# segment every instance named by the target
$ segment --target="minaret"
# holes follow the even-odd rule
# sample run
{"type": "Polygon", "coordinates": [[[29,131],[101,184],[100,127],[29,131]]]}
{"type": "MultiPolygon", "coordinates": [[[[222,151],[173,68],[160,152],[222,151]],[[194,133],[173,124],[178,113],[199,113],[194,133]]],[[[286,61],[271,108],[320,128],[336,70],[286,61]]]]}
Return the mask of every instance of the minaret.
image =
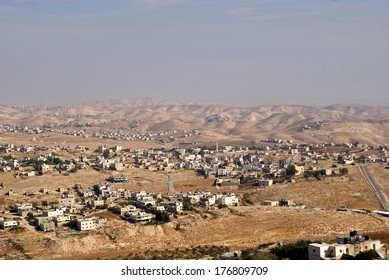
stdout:
{"type": "Polygon", "coordinates": [[[216,153],[218,153],[218,141],[216,141],[216,153]]]}

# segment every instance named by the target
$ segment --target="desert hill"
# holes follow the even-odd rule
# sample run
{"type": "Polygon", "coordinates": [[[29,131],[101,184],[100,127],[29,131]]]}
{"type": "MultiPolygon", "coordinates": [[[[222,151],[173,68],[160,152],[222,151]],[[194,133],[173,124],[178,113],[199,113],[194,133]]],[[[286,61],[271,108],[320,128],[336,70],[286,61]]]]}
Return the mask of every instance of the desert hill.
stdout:
{"type": "Polygon", "coordinates": [[[61,125],[71,128],[80,123],[89,123],[90,129],[97,130],[101,128],[127,130],[132,128],[138,131],[150,131],[155,132],[200,130],[203,135],[218,135],[225,139],[250,141],[264,139],[270,137],[294,140],[304,142],[352,142],[356,141],[374,145],[387,145],[389,132],[389,107],[381,106],[350,105],[340,104],[324,106],[282,105],[266,105],[248,106],[238,105],[162,102],[148,98],[141,99],[130,99],[99,101],[67,106],[49,107],[16,107],[0,106],[0,125],[8,124],[30,126],[41,126],[49,124],[61,125]]]}

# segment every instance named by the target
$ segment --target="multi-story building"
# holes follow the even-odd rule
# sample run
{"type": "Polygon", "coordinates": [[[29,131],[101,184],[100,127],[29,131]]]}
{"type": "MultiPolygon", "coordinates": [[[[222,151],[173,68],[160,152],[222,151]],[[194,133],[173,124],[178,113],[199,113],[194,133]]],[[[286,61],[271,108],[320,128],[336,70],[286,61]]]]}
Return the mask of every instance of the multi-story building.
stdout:
{"type": "Polygon", "coordinates": [[[309,244],[308,249],[308,256],[310,260],[335,260],[343,258],[344,256],[353,257],[362,252],[372,250],[376,251],[378,255],[382,258],[384,258],[386,253],[382,246],[380,241],[371,239],[367,236],[360,235],[355,231],[351,231],[350,236],[344,237],[337,237],[337,240],[335,244],[319,243],[315,243],[309,244]]]}
{"type": "Polygon", "coordinates": [[[77,220],[77,229],[81,231],[89,230],[93,230],[96,229],[96,222],[94,220],[90,219],[85,219],[81,220],[77,220]]]}
{"type": "Polygon", "coordinates": [[[7,229],[11,228],[16,227],[18,226],[18,222],[15,220],[13,220],[1,218],[0,221],[0,228],[3,229],[7,229]]]}

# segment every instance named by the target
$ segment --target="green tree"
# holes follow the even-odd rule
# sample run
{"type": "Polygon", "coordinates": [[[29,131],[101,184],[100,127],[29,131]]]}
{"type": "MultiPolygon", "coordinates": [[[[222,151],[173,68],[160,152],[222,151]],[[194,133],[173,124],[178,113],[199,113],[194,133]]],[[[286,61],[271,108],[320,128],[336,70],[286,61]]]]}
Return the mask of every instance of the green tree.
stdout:
{"type": "Polygon", "coordinates": [[[374,250],[369,250],[367,251],[361,252],[356,255],[354,259],[359,260],[373,260],[377,258],[377,252],[374,250]]]}
{"type": "Polygon", "coordinates": [[[309,240],[300,240],[295,243],[287,244],[286,244],[282,246],[274,247],[276,248],[271,249],[271,253],[276,255],[279,259],[283,259],[302,260],[308,260],[308,245],[313,242],[309,240]]]}
{"type": "Polygon", "coordinates": [[[189,198],[184,198],[183,203],[183,209],[189,211],[193,211],[194,209],[191,203],[189,198]]]}
{"type": "Polygon", "coordinates": [[[156,221],[161,222],[170,222],[170,215],[165,211],[157,211],[156,214],[156,221]]]}
{"type": "Polygon", "coordinates": [[[295,175],[297,171],[295,167],[295,165],[288,165],[288,167],[286,169],[285,173],[287,177],[291,177],[295,175]]]}
{"type": "Polygon", "coordinates": [[[107,148],[103,153],[103,157],[106,159],[108,159],[110,155],[110,152],[107,148]]]}

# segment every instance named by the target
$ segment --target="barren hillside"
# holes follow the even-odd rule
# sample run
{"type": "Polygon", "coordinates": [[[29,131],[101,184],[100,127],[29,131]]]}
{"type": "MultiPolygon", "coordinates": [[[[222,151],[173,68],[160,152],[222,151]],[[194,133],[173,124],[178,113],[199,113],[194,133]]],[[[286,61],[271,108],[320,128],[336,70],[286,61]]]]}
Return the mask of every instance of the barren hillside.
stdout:
{"type": "MultiPolygon", "coordinates": [[[[247,106],[230,105],[159,102],[153,99],[125,99],[94,102],[84,104],[59,107],[30,107],[12,108],[5,106],[0,106],[0,125],[6,125],[41,126],[51,124],[66,126],[71,129],[82,123],[88,123],[90,131],[96,131],[100,129],[127,130],[131,128],[135,131],[150,131],[155,132],[199,130],[205,135],[216,134],[220,136],[219,140],[227,138],[234,140],[246,141],[259,140],[270,137],[291,139],[301,142],[349,142],[356,141],[374,145],[388,145],[387,136],[389,132],[389,107],[375,107],[359,105],[333,105],[321,107],[315,106],[285,105],[269,105],[247,106]]],[[[208,141],[198,137],[197,141],[208,141]]]]}

